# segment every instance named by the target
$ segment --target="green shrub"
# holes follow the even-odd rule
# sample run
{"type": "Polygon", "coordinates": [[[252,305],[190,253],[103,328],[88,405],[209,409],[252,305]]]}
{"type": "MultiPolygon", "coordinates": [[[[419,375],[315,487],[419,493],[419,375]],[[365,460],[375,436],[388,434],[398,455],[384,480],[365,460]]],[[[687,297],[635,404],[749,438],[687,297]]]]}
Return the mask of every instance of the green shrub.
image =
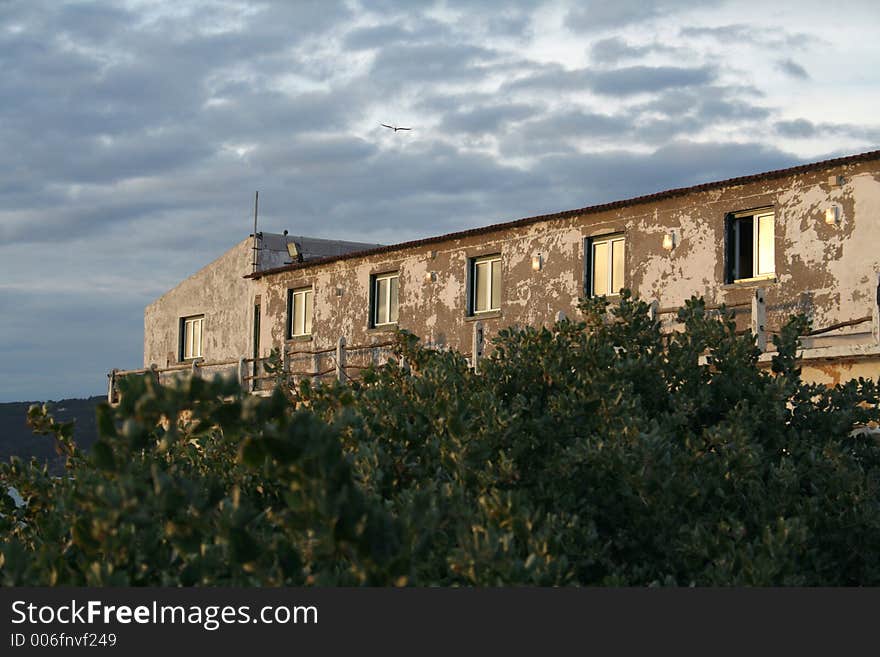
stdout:
{"type": "Polygon", "coordinates": [[[737,335],[729,313],[708,313],[702,300],[691,299],[678,315],[686,330],[663,335],[643,304],[624,294],[609,316],[603,299],[583,303],[584,321],[502,331],[477,375],[460,354],[422,349],[411,335],[400,333],[396,358],[348,385],[302,383],[295,391],[264,398],[242,395],[232,383],[194,379],[162,389],[148,377],[123,381],[120,406],[98,408],[100,440],[87,455],[72,445],[69,426],[56,424],[39,407],[30,411],[35,430],[52,435],[68,463],[68,477],[52,478],[36,462],[0,465],[0,477],[28,501],[23,507],[0,495],[0,576],[3,584],[190,585],[515,585],[880,585],[880,449],[875,439],[852,428],[879,419],[877,384],[863,379],[829,388],[802,383],[794,352],[805,321],[794,317],[781,333],[771,372],[759,367],[752,335],[737,335]]]}

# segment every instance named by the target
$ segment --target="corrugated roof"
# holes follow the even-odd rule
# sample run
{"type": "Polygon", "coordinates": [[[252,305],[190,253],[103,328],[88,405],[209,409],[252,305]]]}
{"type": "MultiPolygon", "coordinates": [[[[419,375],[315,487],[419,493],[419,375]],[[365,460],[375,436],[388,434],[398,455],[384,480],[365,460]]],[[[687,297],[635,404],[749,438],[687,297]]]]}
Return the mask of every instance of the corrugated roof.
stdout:
{"type": "Polygon", "coordinates": [[[313,259],[305,262],[264,270],[248,276],[254,278],[353,258],[384,254],[407,249],[519,227],[541,222],[600,212],[668,199],[694,193],[767,180],[839,166],[880,159],[880,149],[859,154],[836,158],[755,174],[700,184],[691,187],[677,188],[612,202],[549,214],[529,217],[432,237],[338,255],[313,259]]]}
{"type": "Polygon", "coordinates": [[[291,263],[291,257],[287,249],[288,244],[295,244],[303,263],[319,259],[324,260],[355,252],[375,249],[384,245],[373,243],[366,243],[287,235],[275,233],[262,232],[258,234],[259,255],[258,260],[258,273],[282,268],[291,263]]]}

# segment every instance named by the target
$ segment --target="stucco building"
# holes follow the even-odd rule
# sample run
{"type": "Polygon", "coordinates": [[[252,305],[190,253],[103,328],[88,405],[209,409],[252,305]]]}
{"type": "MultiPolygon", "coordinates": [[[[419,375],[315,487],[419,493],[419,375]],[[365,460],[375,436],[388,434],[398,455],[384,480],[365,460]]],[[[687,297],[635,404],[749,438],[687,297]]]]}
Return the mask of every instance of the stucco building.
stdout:
{"type": "Polygon", "coordinates": [[[184,367],[195,357],[192,346],[199,331],[199,357],[208,362],[264,358],[274,346],[284,352],[290,369],[304,374],[326,371],[340,338],[375,359],[371,345],[384,344],[396,328],[408,329],[431,347],[456,349],[474,356],[502,326],[551,324],[561,313],[574,319],[579,298],[599,294],[614,295],[624,286],[653,304],[660,320],[671,328],[675,309],[693,294],[705,297],[707,304],[732,306],[744,328],[752,327],[764,337],[794,312],[806,312],[821,333],[804,337],[803,367],[807,378],[828,383],[857,376],[880,377],[880,284],[880,150],[867,153],[510,222],[389,246],[351,244],[335,252],[294,258],[280,235],[273,252],[253,266],[250,238],[146,308],[144,366],[184,367]]]}

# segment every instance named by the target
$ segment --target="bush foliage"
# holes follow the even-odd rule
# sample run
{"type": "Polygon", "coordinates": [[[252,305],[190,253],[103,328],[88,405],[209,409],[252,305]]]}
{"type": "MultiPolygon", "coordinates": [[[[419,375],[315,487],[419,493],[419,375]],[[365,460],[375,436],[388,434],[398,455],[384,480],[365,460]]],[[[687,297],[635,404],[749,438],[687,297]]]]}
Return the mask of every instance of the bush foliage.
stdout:
{"type": "Polygon", "coordinates": [[[781,333],[771,372],[760,368],[752,335],[738,335],[730,313],[708,313],[702,300],[692,298],[678,315],[686,330],[663,335],[646,306],[625,293],[609,314],[603,299],[582,303],[583,322],[561,321],[551,328],[506,329],[494,341],[494,350],[475,374],[460,353],[423,350],[409,334],[399,333],[396,358],[347,385],[302,383],[293,393],[280,387],[268,398],[242,395],[234,383],[195,378],[161,388],[149,377],[126,379],[118,407],[98,407],[99,441],[85,454],[71,440],[71,424],[57,424],[38,406],[29,411],[35,431],[53,436],[67,463],[67,477],[53,477],[35,462],[2,464],[0,477],[27,501],[23,506],[0,494],[0,580],[5,585],[847,585],[880,585],[880,448],[874,438],[853,428],[880,419],[877,384],[864,379],[830,387],[803,383],[796,361],[797,336],[806,330],[803,318],[793,318],[781,333]]]}

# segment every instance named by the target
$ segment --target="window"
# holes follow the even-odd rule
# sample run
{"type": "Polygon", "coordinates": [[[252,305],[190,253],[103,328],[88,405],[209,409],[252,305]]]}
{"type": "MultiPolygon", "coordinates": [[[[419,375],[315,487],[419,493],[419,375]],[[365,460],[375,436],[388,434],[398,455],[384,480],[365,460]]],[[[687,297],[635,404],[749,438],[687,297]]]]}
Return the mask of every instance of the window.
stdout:
{"type": "Polygon", "coordinates": [[[470,306],[471,314],[500,310],[501,296],[501,255],[496,255],[471,259],[471,293],[470,306]]]}
{"type": "Polygon", "coordinates": [[[397,272],[373,276],[371,312],[371,325],[375,327],[398,322],[399,288],[399,276],[397,272]]]}
{"type": "Polygon", "coordinates": [[[288,338],[307,335],[311,335],[312,327],[313,301],[313,291],[311,287],[289,290],[288,305],[288,338]]]}
{"type": "Polygon", "coordinates": [[[181,339],[180,360],[190,360],[202,357],[202,339],[203,333],[204,315],[181,318],[181,339]]]}
{"type": "Polygon", "coordinates": [[[771,276],[775,273],[774,216],[772,209],[735,213],[728,216],[727,223],[727,267],[726,282],[730,283],[740,280],[771,276]]]}
{"type": "Polygon", "coordinates": [[[588,239],[587,252],[588,264],[587,268],[588,276],[587,289],[590,296],[608,296],[617,295],[624,286],[625,256],[625,237],[619,234],[588,239]]]}

